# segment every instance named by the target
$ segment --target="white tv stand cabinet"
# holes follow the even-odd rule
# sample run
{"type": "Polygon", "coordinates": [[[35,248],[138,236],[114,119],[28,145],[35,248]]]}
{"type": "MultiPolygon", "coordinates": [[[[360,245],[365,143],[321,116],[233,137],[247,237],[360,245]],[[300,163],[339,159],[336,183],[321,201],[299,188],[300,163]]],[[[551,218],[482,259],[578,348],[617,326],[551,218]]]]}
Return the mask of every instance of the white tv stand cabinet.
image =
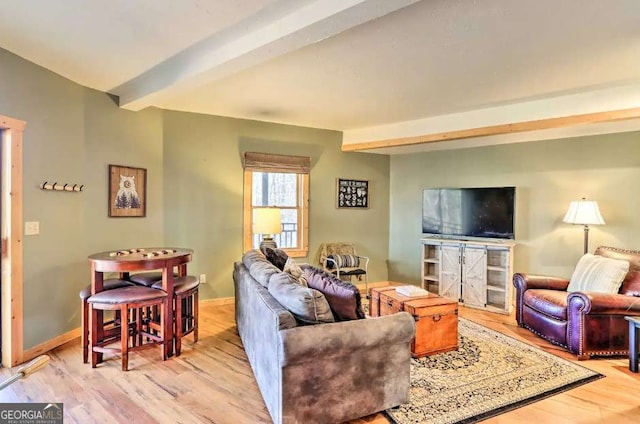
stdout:
{"type": "Polygon", "coordinates": [[[466,240],[429,237],[421,239],[422,245],[422,288],[445,297],[457,300],[465,306],[472,307],[505,314],[510,314],[512,306],[512,289],[513,251],[516,244],[513,240],[500,241],[488,240],[466,240]]]}

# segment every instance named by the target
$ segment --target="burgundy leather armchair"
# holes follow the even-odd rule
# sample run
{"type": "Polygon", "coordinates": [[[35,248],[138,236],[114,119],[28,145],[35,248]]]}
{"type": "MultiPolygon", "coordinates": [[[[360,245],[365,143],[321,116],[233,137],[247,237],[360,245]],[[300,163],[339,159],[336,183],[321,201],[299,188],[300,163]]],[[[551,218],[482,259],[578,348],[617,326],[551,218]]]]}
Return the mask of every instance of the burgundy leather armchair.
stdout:
{"type": "Polygon", "coordinates": [[[640,316],[640,251],[601,246],[596,249],[595,254],[611,258],[630,261],[630,267],[618,294],[610,294],[590,292],[566,292],[569,279],[517,273],[513,275],[513,283],[516,289],[516,319],[519,326],[526,328],[548,341],[561,346],[578,355],[578,359],[587,359],[593,356],[627,355],[629,350],[628,337],[628,323],[623,317],[628,316],[640,316]]]}

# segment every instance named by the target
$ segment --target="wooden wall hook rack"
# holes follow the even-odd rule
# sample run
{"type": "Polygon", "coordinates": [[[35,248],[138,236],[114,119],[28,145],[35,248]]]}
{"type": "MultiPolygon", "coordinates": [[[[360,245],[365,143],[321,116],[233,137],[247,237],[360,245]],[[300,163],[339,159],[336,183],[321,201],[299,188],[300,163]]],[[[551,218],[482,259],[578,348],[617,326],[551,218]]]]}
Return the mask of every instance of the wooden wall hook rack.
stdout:
{"type": "Polygon", "coordinates": [[[46,181],[39,187],[43,190],[63,191],[74,192],[82,192],[84,185],[74,184],[60,184],[56,182],[52,183],[46,181]]]}

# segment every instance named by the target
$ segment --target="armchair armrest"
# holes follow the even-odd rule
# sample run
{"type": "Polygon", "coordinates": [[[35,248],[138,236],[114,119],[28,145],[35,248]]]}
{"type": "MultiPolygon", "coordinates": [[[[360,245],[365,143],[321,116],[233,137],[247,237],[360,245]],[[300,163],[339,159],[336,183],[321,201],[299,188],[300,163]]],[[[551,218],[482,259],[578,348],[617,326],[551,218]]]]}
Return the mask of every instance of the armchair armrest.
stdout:
{"type": "Polygon", "coordinates": [[[513,283],[516,289],[524,291],[531,289],[544,289],[564,291],[566,290],[569,284],[569,279],[550,276],[532,275],[521,273],[516,273],[513,277],[513,283]]]}
{"type": "Polygon", "coordinates": [[[381,317],[309,326],[301,326],[279,331],[280,343],[279,349],[280,367],[296,363],[313,361],[318,358],[325,358],[329,356],[339,357],[345,355],[349,355],[357,350],[368,349],[382,345],[391,345],[408,342],[415,336],[415,321],[408,312],[400,312],[396,314],[381,317]]]}
{"type": "Polygon", "coordinates": [[[368,271],[368,269],[369,257],[358,255],[354,255],[358,257],[360,261],[364,260],[364,270],[367,271],[368,271]]]}
{"type": "Polygon", "coordinates": [[[582,309],[582,314],[587,314],[591,313],[596,314],[625,315],[640,315],[640,297],[630,296],[620,294],[616,294],[589,292],[574,292],[569,294],[567,301],[569,310],[578,310],[582,309]]]}
{"type": "Polygon", "coordinates": [[[522,273],[515,273],[513,276],[513,284],[516,289],[516,320],[521,327],[524,327],[523,315],[524,299],[524,293],[529,289],[547,289],[552,290],[565,291],[569,284],[569,280],[564,278],[536,275],[530,275],[522,273]]]}

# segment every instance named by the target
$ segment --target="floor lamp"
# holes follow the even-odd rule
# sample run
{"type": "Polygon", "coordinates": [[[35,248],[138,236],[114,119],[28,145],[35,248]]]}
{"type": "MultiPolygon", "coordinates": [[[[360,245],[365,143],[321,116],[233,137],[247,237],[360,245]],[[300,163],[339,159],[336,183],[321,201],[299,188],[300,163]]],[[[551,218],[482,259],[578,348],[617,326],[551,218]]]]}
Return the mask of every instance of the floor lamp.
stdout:
{"type": "Polygon", "coordinates": [[[604,225],[605,222],[600,212],[596,201],[587,201],[584,197],[582,200],[576,201],[572,201],[569,206],[569,208],[563,220],[566,223],[578,225],[584,225],[584,253],[588,253],[588,239],[589,225],[604,225]]]}

